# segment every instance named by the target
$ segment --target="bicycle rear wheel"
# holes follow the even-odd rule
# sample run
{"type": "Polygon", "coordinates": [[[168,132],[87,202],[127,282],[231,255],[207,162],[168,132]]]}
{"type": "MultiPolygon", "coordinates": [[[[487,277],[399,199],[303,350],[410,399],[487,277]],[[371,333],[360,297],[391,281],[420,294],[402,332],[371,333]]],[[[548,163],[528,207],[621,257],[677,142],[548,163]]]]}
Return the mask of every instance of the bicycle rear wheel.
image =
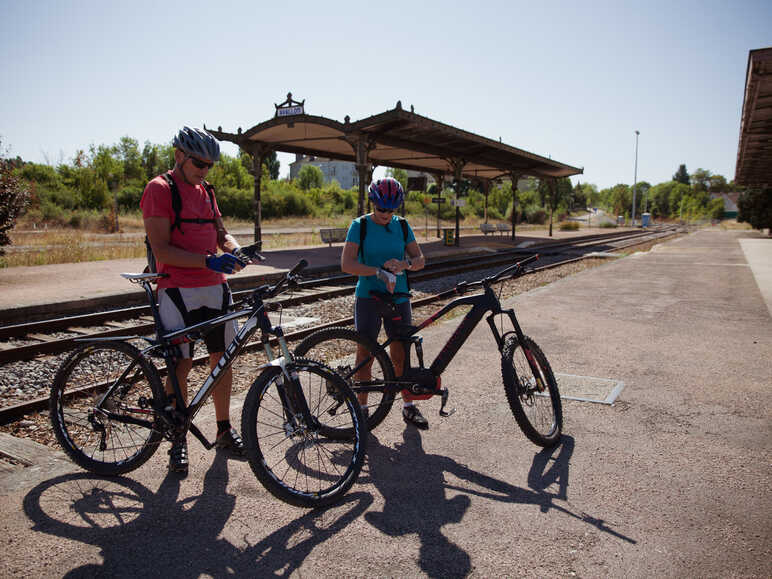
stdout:
{"type": "Polygon", "coordinates": [[[395,392],[385,392],[386,385],[394,380],[394,368],[386,351],[376,351],[378,346],[352,328],[333,327],[317,331],[305,338],[295,349],[295,354],[300,357],[317,360],[332,368],[344,379],[354,393],[361,396],[366,386],[373,387],[379,390],[367,392],[367,405],[368,411],[367,426],[371,431],[384,420],[390,410],[395,398],[395,392]],[[363,381],[352,372],[357,365],[357,353],[358,349],[367,357],[372,357],[371,380],[363,381]]]}
{"type": "Polygon", "coordinates": [[[58,371],[51,389],[49,403],[51,424],[59,443],[74,462],[86,470],[102,475],[118,475],[134,470],[146,462],[157,449],[162,436],[160,432],[153,428],[155,416],[153,409],[154,401],[163,398],[163,391],[157,370],[133,345],[123,342],[89,342],[80,346],[67,358],[58,371]],[[109,395],[103,400],[109,389],[109,395]]]}
{"type": "Polygon", "coordinates": [[[298,359],[286,367],[291,376],[297,374],[298,393],[294,385],[285,385],[286,379],[280,367],[268,367],[254,382],[247,395],[242,412],[242,429],[250,465],[256,476],[269,492],[284,502],[300,507],[319,507],[329,505],[340,499],[354,483],[362,467],[366,451],[367,430],[361,410],[355,396],[340,376],[329,368],[315,361],[298,359]],[[307,424],[297,406],[297,395],[302,394],[310,411],[311,421],[307,424]],[[351,431],[351,437],[340,437],[341,430],[351,431]],[[339,410],[332,416],[327,410],[336,406],[339,410]]]}
{"type": "Polygon", "coordinates": [[[516,335],[509,335],[506,340],[502,353],[502,377],[508,401],[517,423],[528,439],[539,446],[548,447],[555,446],[560,440],[562,428],[562,407],[557,384],[550,366],[544,354],[535,342],[525,335],[522,345],[518,340],[516,335]],[[528,362],[528,355],[532,358],[537,371],[535,375],[528,362]]]}

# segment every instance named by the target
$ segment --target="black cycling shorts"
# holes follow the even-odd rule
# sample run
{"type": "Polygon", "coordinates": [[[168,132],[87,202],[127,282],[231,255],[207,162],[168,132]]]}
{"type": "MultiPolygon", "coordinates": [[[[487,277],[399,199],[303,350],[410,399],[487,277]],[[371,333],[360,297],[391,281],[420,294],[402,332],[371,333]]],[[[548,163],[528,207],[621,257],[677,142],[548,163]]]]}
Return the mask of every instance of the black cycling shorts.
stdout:
{"type": "MultiPolygon", "coordinates": [[[[169,332],[199,323],[227,313],[228,307],[232,302],[231,292],[226,282],[220,285],[192,288],[161,288],[158,293],[159,311],[164,329],[169,332]]],[[[233,320],[214,328],[203,337],[209,353],[221,353],[234,338],[237,330],[236,321],[233,320]]],[[[181,349],[183,358],[193,358],[193,344],[182,344],[181,349]]]]}
{"type": "Polygon", "coordinates": [[[412,310],[410,300],[397,304],[397,310],[402,319],[398,321],[394,321],[389,318],[385,318],[379,313],[377,298],[370,298],[358,297],[355,299],[354,316],[354,324],[356,330],[376,342],[381,328],[382,322],[385,330],[388,337],[393,337],[397,324],[412,324],[412,310]]]}

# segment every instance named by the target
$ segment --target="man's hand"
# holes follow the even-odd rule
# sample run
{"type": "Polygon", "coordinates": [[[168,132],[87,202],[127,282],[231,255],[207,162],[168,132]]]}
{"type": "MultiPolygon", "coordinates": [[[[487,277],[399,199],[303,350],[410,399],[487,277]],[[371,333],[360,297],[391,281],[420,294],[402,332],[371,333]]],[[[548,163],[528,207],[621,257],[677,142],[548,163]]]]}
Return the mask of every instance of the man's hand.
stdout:
{"type": "Polygon", "coordinates": [[[230,274],[237,272],[247,265],[246,263],[230,253],[225,253],[218,256],[212,255],[206,256],[206,267],[211,270],[221,273],[230,274]]]}

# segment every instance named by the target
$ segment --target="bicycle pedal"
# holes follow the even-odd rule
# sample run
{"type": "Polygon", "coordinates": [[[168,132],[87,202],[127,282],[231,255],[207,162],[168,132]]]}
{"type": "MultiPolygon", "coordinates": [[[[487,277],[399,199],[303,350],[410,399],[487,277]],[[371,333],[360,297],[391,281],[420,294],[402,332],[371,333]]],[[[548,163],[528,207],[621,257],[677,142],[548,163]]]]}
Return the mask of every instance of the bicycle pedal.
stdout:
{"type": "Polygon", "coordinates": [[[456,409],[454,408],[449,411],[444,410],[448,400],[449,392],[447,388],[443,388],[441,391],[441,399],[442,397],[441,406],[439,411],[439,415],[444,418],[448,417],[455,413],[456,409]]]}

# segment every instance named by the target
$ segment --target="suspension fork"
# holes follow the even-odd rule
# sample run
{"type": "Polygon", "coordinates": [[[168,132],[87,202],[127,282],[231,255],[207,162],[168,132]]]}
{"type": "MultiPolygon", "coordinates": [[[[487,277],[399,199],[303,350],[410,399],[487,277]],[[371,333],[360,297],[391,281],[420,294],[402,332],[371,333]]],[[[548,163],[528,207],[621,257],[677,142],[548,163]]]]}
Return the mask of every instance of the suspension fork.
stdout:
{"type": "Polygon", "coordinates": [[[269,362],[275,362],[280,366],[282,374],[279,383],[278,391],[287,422],[297,427],[296,417],[300,415],[308,428],[318,428],[318,421],[313,417],[302,389],[297,372],[294,368],[294,357],[287,346],[286,341],[280,328],[275,328],[282,356],[277,359],[267,339],[263,344],[269,362]]]}
{"type": "MultiPolygon", "coordinates": [[[[540,368],[534,357],[532,352],[526,346],[524,338],[524,334],[518,322],[513,309],[501,310],[500,313],[508,316],[514,329],[514,332],[522,349],[536,382],[537,388],[540,392],[544,392],[546,388],[543,381],[540,368]]],[[[497,314],[493,313],[486,318],[500,351],[503,352],[505,334],[501,336],[495,326],[494,316],[497,314]]]]}

